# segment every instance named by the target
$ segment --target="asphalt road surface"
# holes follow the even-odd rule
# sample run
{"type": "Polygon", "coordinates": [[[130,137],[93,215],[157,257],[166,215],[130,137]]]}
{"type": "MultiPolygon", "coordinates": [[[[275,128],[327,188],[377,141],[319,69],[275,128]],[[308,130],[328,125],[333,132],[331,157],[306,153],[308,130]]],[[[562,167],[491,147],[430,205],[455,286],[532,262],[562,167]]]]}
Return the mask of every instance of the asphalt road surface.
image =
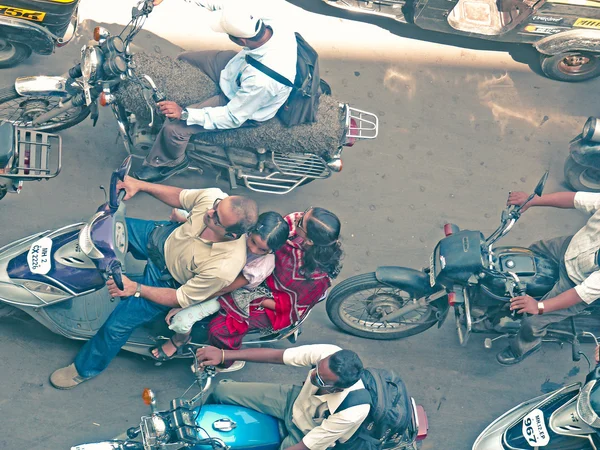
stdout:
{"type": "MultiPolygon", "coordinates": [[[[532,190],[545,170],[551,170],[546,192],[564,189],[562,169],[570,139],[579,132],[587,116],[598,113],[596,96],[600,81],[569,85],[544,78],[530,69],[531,53],[526,49],[427,33],[387,20],[365,17],[363,22],[351,21],[357,17],[322,5],[318,0],[296,0],[296,6],[279,2],[287,15],[320,52],[322,76],[330,82],[336,95],[353,106],[377,113],[380,119],[380,136],[374,141],[360,142],[343,153],[344,170],[326,180],[312,183],[284,197],[261,195],[240,190],[258,200],[263,210],[273,209],[285,213],[317,205],[333,210],[342,218],[345,260],[339,280],[389,264],[420,268],[428,264],[430,253],[442,234],[442,224],[450,222],[489,234],[495,229],[509,190],[532,190]]],[[[103,374],[71,391],[57,391],[48,384],[49,373],[71,362],[81,344],[53,334],[25,315],[0,319],[0,448],[11,450],[65,450],[78,443],[109,439],[134,425],[147,410],[140,398],[143,387],[155,388],[160,406],[182,393],[193,379],[187,363],[175,362],[158,367],[136,355],[121,353],[103,374]]],[[[583,380],[587,365],[570,361],[570,349],[551,344],[517,367],[507,368],[497,365],[494,354],[505,345],[501,340],[491,351],[483,348],[484,335],[474,335],[465,348],[460,347],[452,320],[417,337],[399,341],[372,341],[343,334],[330,323],[321,304],[308,320],[299,343],[333,343],[359,352],[367,366],[392,368],[402,375],[412,396],[427,409],[431,431],[422,449],[468,450],[483,428],[504,411],[552,386],[583,380]]],[[[107,183],[111,172],[126,155],[109,110],[104,110],[95,129],[89,121],[64,132],[64,168],[59,177],[48,182],[25,184],[22,194],[9,196],[0,203],[0,245],[39,231],[88,219],[104,198],[97,186],[107,183]]],[[[138,37],[137,44],[149,51],[174,54],[176,48],[220,48],[231,44],[203,28],[204,13],[181,13],[190,6],[174,0],[165,0],[138,37]]],[[[534,208],[527,212],[503,244],[527,245],[534,240],[574,233],[586,218],[578,212],[534,208]]],[[[16,76],[61,73],[77,61],[80,46],[88,39],[91,24],[83,24],[82,38],[47,58],[34,57],[21,67],[0,71],[1,85],[9,85],[16,76]]],[[[240,381],[302,382],[306,371],[283,367],[252,364],[230,377],[240,381]]],[[[124,0],[85,1],[81,11],[98,21],[124,23],[130,4],[124,0]]],[[[165,220],[170,208],[142,194],[128,203],[129,216],[165,220]]],[[[228,190],[226,182],[209,173],[203,177],[190,173],[169,179],[170,184],[186,187],[218,186],[228,190]]],[[[591,355],[593,348],[587,343],[582,349],[591,355]]]]}

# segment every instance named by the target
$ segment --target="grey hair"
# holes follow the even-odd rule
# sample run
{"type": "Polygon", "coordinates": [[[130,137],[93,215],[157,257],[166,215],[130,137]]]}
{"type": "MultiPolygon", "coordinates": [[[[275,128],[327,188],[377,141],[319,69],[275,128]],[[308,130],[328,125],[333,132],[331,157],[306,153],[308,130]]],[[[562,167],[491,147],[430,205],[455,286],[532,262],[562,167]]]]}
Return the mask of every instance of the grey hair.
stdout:
{"type": "Polygon", "coordinates": [[[238,220],[234,225],[226,228],[226,231],[232,233],[239,235],[246,233],[252,229],[256,224],[258,217],[258,204],[253,200],[243,196],[230,196],[230,204],[233,212],[236,216],[238,220]]]}

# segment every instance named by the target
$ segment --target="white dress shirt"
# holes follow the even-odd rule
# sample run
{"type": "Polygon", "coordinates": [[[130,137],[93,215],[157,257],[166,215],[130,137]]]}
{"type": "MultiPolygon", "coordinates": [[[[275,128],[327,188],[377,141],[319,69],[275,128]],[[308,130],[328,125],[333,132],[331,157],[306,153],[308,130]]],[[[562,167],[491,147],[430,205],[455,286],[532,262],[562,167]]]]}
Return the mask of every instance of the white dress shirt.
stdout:
{"type": "MultiPolygon", "coordinates": [[[[281,106],[285,103],[292,89],[280,83],[247,63],[245,59],[246,55],[250,55],[263,64],[288,79],[292,83],[296,80],[297,44],[293,30],[274,21],[263,17],[263,23],[271,28],[273,33],[270,39],[258,48],[252,49],[245,47],[235,56],[228,63],[221,73],[219,85],[223,93],[229,100],[228,105],[217,107],[210,107],[198,109],[188,109],[189,113],[186,125],[200,125],[207,129],[230,129],[239,127],[248,120],[262,122],[274,117],[281,106]]],[[[201,5],[210,10],[222,9],[224,2],[211,2],[205,1],[201,5]]]]}
{"type": "MultiPolygon", "coordinates": [[[[324,450],[334,446],[336,441],[345,442],[352,436],[366,418],[370,410],[370,405],[357,405],[336,413],[337,409],[347,396],[349,392],[364,388],[364,383],[360,380],[352,386],[340,392],[321,395],[315,395],[319,389],[311,383],[311,374],[310,371],[293,406],[292,421],[304,434],[303,442],[310,450],[324,450]],[[326,419],[325,414],[328,410],[330,414],[326,419]]],[[[283,355],[284,364],[299,367],[314,367],[321,360],[342,349],[334,345],[320,344],[295,347],[286,349],[283,355]]]]}
{"type": "Polygon", "coordinates": [[[565,253],[565,261],[567,273],[573,282],[577,284],[575,288],[577,293],[585,303],[591,303],[600,297],[600,267],[597,260],[597,254],[600,248],[600,193],[577,192],[574,201],[575,208],[593,214],[585,225],[573,237],[565,253]]]}

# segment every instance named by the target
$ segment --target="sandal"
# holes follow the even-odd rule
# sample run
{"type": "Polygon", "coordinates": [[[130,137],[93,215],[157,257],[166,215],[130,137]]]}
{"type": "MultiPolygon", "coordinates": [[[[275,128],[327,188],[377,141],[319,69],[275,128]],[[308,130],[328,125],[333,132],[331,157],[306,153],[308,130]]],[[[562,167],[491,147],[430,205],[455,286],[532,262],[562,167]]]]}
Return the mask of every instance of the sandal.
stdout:
{"type": "Polygon", "coordinates": [[[175,348],[176,350],[173,355],[169,356],[164,352],[163,348],[162,348],[164,344],[150,348],[149,353],[150,357],[156,361],[162,362],[170,360],[177,356],[182,355],[181,349],[188,344],[191,340],[191,336],[187,336],[189,337],[184,342],[179,345],[176,344],[172,336],[168,339],[175,348]],[[155,356],[153,353],[154,349],[158,351],[158,356],[155,356]]]}

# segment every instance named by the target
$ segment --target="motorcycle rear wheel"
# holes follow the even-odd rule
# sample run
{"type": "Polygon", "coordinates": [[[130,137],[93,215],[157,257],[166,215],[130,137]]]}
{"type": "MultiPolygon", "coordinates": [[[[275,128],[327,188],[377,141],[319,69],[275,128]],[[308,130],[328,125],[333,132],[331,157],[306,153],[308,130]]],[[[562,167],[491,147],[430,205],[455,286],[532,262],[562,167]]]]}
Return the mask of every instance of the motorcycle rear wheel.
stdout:
{"type": "Polygon", "coordinates": [[[54,132],[69,128],[81,122],[89,115],[90,111],[89,107],[85,106],[75,107],[68,110],[59,116],[54,118],[47,122],[34,126],[31,123],[32,119],[59,106],[59,99],[52,97],[23,97],[18,94],[14,86],[5,86],[0,89],[0,121],[7,121],[24,128],[28,128],[41,131],[54,132]]]}
{"type": "Polygon", "coordinates": [[[569,154],[564,166],[564,173],[565,181],[571,189],[575,191],[600,192],[600,168],[596,169],[592,169],[588,167],[578,164],[569,154]]]}
{"type": "Polygon", "coordinates": [[[383,312],[388,313],[396,310],[407,304],[410,300],[421,297],[424,293],[416,290],[411,285],[401,288],[391,287],[378,281],[374,273],[368,273],[349,278],[338,285],[332,290],[326,301],[326,308],[329,318],[337,327],[346,332],[360,337],[381,340],[388,340],[404,338],[420,333],[430,328],[437,322],[433,308],[428,306],[409,313],[392,323],[384,323],[378,320],[383,312]],[[363,297],[356,300],[356,296],[363,297]]]}

